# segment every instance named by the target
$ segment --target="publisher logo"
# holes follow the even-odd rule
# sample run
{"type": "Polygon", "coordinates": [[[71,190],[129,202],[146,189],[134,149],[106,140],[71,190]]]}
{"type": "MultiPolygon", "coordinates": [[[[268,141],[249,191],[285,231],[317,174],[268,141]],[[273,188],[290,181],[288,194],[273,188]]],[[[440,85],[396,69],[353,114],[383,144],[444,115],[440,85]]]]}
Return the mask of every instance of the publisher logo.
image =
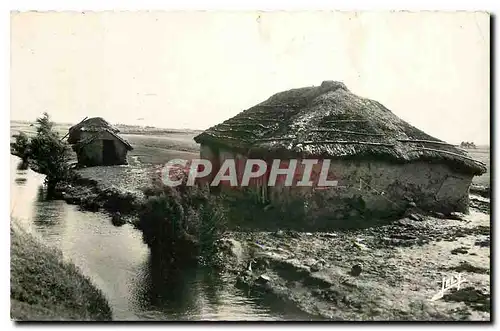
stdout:
{"type": "Polygon", "coordinates": [[[215,166],[209,159],[194,159],[190,161],[181,159],[173,159],[166,164],[163,171],[163,183],[168,186],[177,186],[184,183],[188,186],[192,186],[197,182],[208,182],[212,186],[225,185],[233,187],[245,187],[256,183],[269,186],[300,186],[323,188],[338,186],[338,182],[330,169],[330,160],[307,159],[299,160],[294,159],[284,160],[276,159],[269,163],[259,159],[227,159],[215,166]]]}
{"type": "Polygon", "coordinates": [[[431,299],[431,301],[442,299],[446,292],[454,288],[458,290],[460,289],[460,285],[465,282],[466,282],[466,279],[462,277],[461,273],[458,274],[449,276],[450,277],[443,277],[441,282],[441,288],[438,293],[435,294],[431,299]]]}

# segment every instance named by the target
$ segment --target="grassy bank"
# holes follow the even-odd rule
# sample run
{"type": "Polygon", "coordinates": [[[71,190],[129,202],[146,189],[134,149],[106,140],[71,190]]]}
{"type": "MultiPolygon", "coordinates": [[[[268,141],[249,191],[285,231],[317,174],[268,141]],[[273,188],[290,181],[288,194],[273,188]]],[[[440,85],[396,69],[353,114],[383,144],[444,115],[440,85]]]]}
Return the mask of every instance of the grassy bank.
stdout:
{"type": "Polygon", "coordinates": [[[23,230],[12,221],[11,229],[11,318],[18,321],[63,320],[80,320],[84,321],[93,320],[98,321],[111,320],[112,316],[110,307],[100,290],[94,287],[89,280],[79,272],[75,265],[64,261],[60,252],[43,244],[30,234],[23,230]]]}

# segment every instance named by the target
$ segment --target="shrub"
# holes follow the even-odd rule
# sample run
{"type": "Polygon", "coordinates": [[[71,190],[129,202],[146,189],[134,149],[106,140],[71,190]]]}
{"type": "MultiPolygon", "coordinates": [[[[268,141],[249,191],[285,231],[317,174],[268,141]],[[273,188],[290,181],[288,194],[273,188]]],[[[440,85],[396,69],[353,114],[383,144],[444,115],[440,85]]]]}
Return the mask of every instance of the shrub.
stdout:
{"type": "Polygon", "coordinates": [[[215,242],[225,230],[226,222],[225,212],[219,199],[210,195],[208,189],[203,187],[182,185],[177,187],[172,187],[158,184],[154,187],[144,190],[146,201],[139,214],[139,220],[138,227],[143,231],[143,238],[150,248],[154,260],[171,265],[195,264],[199,262],[206,264],[212,263],[215,251],[215,242]]]}
{"type": "Polygon", "coordinates": [[[285,229],[306,230],[308,211],[309,206],[308,201],[300,197],[295,199],[289,198],[288,201],[280,202],[276,201],[273,203],[260,201],[258,197],[252,192],[234,192],[226,191],[223,195],[228,214],[231,221],[231,226],[241,230],[275,231],[279,229],[285,229]]]}
{"type": "Polygon", "coordinates": [[[48,114],[44,113],[42,117],[37,119],[37,134],[33,137],[29,143],[29,161],[35,171],[39,172],[46,175],[45,182],[46,182],[49,194],[53,193],[57,183],[67,179],[70,174],[69,160],[70,156],[70,149],[67,143],[62,141],[57,133],[52,130],[53,126],[48,114]]]}
{"type": "Polygon", "coordinates": [[[23,132],[21,132],[13,136],[15,140],[11,145],[11,153],[21,158],[23,163],[27,163],[29,155],[29,150],[30,144],[29,137],[23,132]]]}
{"type": "Polygon", "coordinates": [[[42,117],[37,118],[36,121],[36,127],[37,133],[38,135],[43,134],[47,134],[53,132],[54,122],[51,121],[50,118],[49,114],[46,112],[44,112],[42,117]]]}

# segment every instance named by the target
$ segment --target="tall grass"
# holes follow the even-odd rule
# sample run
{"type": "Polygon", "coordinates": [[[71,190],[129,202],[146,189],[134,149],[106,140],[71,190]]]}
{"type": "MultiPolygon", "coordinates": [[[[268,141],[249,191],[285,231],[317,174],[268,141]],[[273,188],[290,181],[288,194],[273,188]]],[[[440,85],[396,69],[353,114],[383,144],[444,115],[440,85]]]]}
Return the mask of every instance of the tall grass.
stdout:
{"type": "Polygon", "coordinates": [[[139,214],[138,228],[142,230],[144,242],[150,247],[153,260],[165,266],[175,266],[194,265],[199,263],[206,264],[211,264],[215,255],[215,243],[225,230],[226,226],[226,220],[225,211],[219,199],[210,195],[208,188],[182,185],[177,187],[172,187],[159,184],[145,190],[146,201],[139,214]]]}
{"type": "Polygon", "coordinates": [[[103,294],[91,283],[89,279],[81,274],[74,264],[63,261],[61,252],[43,244],[30,234],[22,229],[13,221],[10,228],[11,240],[11,318],[15,320],[26,321],[57,320],[93,320],[98,321],[111,320],[112,316],[111,310],[103,294]]]}

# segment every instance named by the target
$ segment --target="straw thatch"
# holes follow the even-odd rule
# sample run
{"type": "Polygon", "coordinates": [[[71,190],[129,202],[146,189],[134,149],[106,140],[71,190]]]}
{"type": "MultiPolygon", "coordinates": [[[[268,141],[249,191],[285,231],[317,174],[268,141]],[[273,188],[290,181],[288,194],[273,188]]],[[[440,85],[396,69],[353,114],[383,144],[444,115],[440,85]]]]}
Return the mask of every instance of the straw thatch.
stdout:
{"type": "Polygon", "coordinates": [[[69,132],[68,141],[69,144],[77,144],[77,149],[81,148],[91,143],[95,140],[100,138],[103,133],[108,133],[115,139],[123,144],[127,150],[134,150],[130,143],[118,135],[119,129],[115,128],[107,121],[100,117],[93,117],[85,120],[69,128],[69,132]],[[82,133],[90,133],[83,136],[82,133]]]}
{"type": "Polygon", "coordinates": [[[107,131],[114,134],[118,133],[120,131],[114,127],[107,121],[100,117],[94,117],[85,120],[69,128],[68,143],[72,144],[77,143],[80,139],[81,132],[100,132],[107,131]]]}
{"type": "MultiPolygon", "coordinates": [[[[133,150],[133,148],[128,141],[124,139],[109,129],[104,129],[106,130],[98,131],[99,132],[107,132],[114,138],[123,144],[128,151],[133,150]]],[[[100,138],[98,134],[94,134],[94,135],[88,137],[80,140],[75,144],[77,144],[77,148],[81,148],[87,145],[100,138]]]]}
{"type": "Polygon", "coordinates": [[[394,162],[411,162],[421,160],[428,162],[444,162],[456,170],[476,175],[480,175],[486,171],[484,164],[470,158],[464,150],[428,135],[399,118],[379,102],[358,96],[350,92],[342,82],[326,81],[319,86],[295,89],[275,94],[267,100],[209,129],[194,138],[199,143],[224,147],[244,153],[251,157],[288,156],[307,157],[362,158],[383,159],[394,162]]]}

